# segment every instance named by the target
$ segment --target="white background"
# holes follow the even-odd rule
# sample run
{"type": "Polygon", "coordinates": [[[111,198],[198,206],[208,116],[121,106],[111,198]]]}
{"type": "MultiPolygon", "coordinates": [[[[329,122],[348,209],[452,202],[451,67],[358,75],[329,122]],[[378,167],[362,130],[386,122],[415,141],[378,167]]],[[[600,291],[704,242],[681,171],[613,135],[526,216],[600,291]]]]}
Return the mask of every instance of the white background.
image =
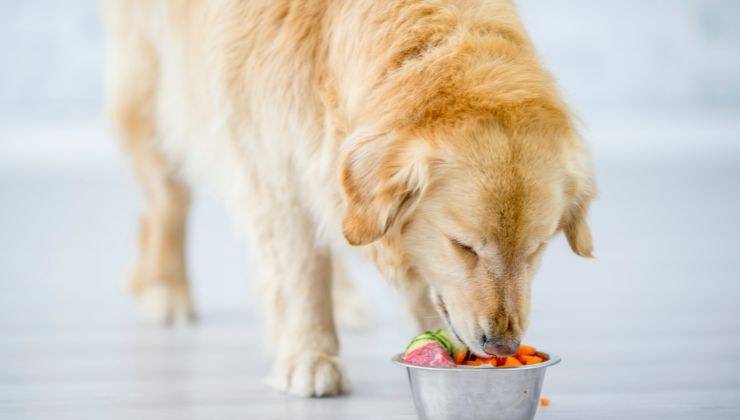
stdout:
{"type": "MultiPolygon", "coordinates": [[[[540,53],[583,123],[582,132],[592,148],[601,193],[590,217],[598,258],[590,262],[572,256],[561,237],[550,246],[534,289],[532,326],[526,341],[561,354],[566,362],[551,371],[545,390],[556,402],[542,416],[552,418],[727,418],[740,416],[740,273],[737,247],[740,229],[740,2],[729,0],[521,0],[521,13],[540,53]]],[[[0,417],[79,417],[116,413],[122,417],[172,414],[175,407],[183,407],[184,413],[219,412],[240,416],[254,415],[251,407],[262,407],[264,418],[312,416],[325,407],[278,399],[257,380],[266,370],[266,358],[252,364],[259,340],[253,264],[220,205],[198,190],[189,244],[191,278],[203,322],[175,337],[136,322],[121,279],[134,254],[136,219],[142,198],[101,116],[103,35],[94,1],[3,1],[0,6],[0,289],[0,417]],[[189,355],[184,359],[161,355],[173,345],[189,355]],[[167,393],[173,381],[198,393],[167,393]],[[232,379],[202,383],[217,372],[232,379]]],[[[402,346],[410,331],[395,320],[403,316],[396,295],[366,262],[350,257],[357,282],[371,306],[375,328],[365,335],[346,335],[345,360],[362,362],[367,368],[349,366],[355,397],[334,403],[356,418],[360,407],[368,418],[378,406],[403,418],[413,415],[401,374],[387,364],[388,357],[402,346]]]]}

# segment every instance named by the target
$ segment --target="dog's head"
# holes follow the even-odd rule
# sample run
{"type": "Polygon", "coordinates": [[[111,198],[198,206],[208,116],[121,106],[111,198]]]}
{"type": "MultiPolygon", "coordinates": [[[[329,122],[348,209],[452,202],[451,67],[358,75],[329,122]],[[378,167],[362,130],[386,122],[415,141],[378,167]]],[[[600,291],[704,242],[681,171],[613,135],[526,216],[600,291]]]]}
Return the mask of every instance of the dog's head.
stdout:
{"type": "Polygon", "coordinates": [[[352,245],[394,243],[406,269],[414,270],[430,287],[433,299],[452,330],[478,355],[508,355],[515,351],[528,322],[531,281],[549,239],[559,231],[563,231],[573,251],[580,256],[590,257],[592,253],[591,237],[585,214],[595,192],[588,157],[579,139],[569,130],[548,130],[535,126],[512,132],[492,123],[442,132],[356,134],[347,142],[341,176],[347,206],[343,222],[343,233],[352,245]]]}

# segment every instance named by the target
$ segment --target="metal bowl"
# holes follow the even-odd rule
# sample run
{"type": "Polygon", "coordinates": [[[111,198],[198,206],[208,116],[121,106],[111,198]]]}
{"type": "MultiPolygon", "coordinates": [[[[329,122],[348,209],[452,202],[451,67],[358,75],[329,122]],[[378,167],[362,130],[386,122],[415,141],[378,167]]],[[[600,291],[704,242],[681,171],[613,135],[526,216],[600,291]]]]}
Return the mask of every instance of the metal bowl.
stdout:
{"type": "Polygon", "coordinates": [[[536,413],[546,369],[560,362],[560,358],[543,353],[548,360],[542,363],[513,368],[474,367],[460,366],[453,368],[440,368],[417,366],[403,362],[403,354],[397,354],[392,361],[406,368],[413,397],[419,418],[423,420],[448,420],[487,419],[518,420],[533,419],[536,413]]]}

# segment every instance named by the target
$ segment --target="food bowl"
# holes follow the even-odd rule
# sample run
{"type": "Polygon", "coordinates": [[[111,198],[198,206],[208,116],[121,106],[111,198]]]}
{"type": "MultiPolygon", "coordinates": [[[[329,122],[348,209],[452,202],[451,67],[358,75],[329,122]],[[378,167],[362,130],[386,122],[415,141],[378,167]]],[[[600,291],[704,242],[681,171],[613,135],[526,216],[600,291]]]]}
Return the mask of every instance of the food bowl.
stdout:
{"type": "Polygon", "coordinates": [[[546,369],[560,362],[560,358],[543,353],[547,360],[541,363],[513,368],[476,367],[460,366],[453,368],[441,368],[418,366],[403,362],[403,353],[393,357],[393,362],[406,368],[413,398],[419,418],[423,420],[448,420],[487,419],[518,420],[533,419],[536,413],[546,369]]]}

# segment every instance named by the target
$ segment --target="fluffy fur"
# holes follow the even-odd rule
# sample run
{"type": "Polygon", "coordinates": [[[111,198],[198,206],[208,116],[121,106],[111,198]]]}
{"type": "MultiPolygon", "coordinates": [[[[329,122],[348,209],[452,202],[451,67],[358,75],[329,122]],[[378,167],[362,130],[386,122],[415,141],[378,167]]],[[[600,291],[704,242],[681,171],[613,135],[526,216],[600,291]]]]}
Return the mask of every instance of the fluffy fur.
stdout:
{"type": "Polygon", "coordinates": [[[402,290],[421,329],[445,322],[478,354],[506,354],[526,328],[531,280],[547,240],[562,230],[576,254],[590,257],[593,247],[585,216],[595,191],[588,157],[549,74],[541,67],[511,1],[443,0],[305,0],[237,1],[109,0],[104,9],[109,30],[108,109],[147,197],[140,228],[140,254],[132,275],[133,292],[154,309],[155,316],[163,322],[193,318],[183,253],[189,184],[196,181],[208,184],[222,196],[253,243],[259,267],[270,338],[277,354],[271,383],[284,391],[303,396],[333,395],[345,390],[332,307],[352,305],[351,289],[333,254],[348,243],[366,249],[386,278],[402,290]]]}

